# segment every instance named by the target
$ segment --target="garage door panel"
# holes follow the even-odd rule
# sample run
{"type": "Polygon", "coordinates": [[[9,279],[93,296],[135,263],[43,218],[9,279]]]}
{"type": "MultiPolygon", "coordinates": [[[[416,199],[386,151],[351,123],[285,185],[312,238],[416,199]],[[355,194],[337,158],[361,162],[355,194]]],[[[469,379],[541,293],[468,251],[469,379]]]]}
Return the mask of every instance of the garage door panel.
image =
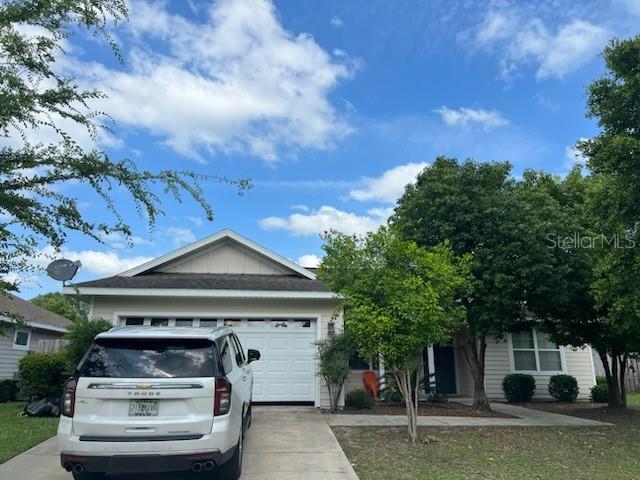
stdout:
{"type": "Polygon", "coordinates": [[[254,326],[259,322],[245,322],[249,326],[239,325],[233,327],[242,344],[244,349],[258,349],[261,353],[261,360],[251,364],[254,374],[253,400],[259,402],[315,401],[316,387],[315,362],[316,320],[309,321],[309,327],[300,327],[304,322],[286,321],[282,320],[258,327],[254,326]],[[274,325],[290,325],[287,327],[281,326],[277,327],[274,325]]]}

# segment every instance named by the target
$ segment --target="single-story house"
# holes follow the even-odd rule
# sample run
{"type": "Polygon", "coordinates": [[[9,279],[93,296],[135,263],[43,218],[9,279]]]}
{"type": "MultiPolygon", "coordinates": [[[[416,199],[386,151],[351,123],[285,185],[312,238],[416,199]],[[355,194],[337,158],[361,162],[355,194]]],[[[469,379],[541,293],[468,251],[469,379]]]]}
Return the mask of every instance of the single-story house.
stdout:
{"type": "Polygon", "coordinates": [[[39,350],[39,346],[42,342],[60,340],[71,324],[68,319],[40,307],[11,294],[0,294],[0,354],[0,378],[12,378],[16,376],[20,359],[30,352],[39,350]],[[20,324],[16,321],[16,317],[22,320],[20,324]]]}
{"type": "MultiPolygon", "coordinates": [[[[114,325],[183,326],[205,327],[228,324],[235,329],[244,347],[261,350],[262,359],[254,364],[254,402],[306,402],[321,407],[329,406],[328,392],[317,376],[314,341],[342,328],[343,312],[338,298],[316,276],[312,269],[306,269],[230,230],[224,230],[115,276],[77,284],[64,289],[69,296],[79,294],[91,304],[90,317],[109,319],[114,325]]],[[[487,353],[487,392],[493,400],[502,398],[501,382],[505,374],[515,371],[534,372],[538,381],[538,397],[547,396],[545,383],[553,373],[564,372],[577,376],[583,398],[594,381],[590,349],[573,350],[552,345],[538,332],[528,331],[509,336],[506,342],[491,341],[487,353]]],[[[472,395],[472,382],[460,351],[452,346],[425,347],[425,369],[437,372],[438,377],[452,395],[472,395]]],[[[361,387],[360,371],[355,369],[347,388],[361,387]]]]}

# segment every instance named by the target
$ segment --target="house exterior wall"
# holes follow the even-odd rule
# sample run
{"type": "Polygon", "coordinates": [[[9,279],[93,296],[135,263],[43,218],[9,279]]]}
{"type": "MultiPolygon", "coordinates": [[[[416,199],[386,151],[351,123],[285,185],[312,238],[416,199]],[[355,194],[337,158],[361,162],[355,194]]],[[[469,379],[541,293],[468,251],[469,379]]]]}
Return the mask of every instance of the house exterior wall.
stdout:
{"type": "MultiPolygon", "coordinates": [[[[318,317],[318,337],[322,338],[328,334],[329,324],[333,320],[336,330],[341,329],[343,320],[342,312],[335,300],[303,300],[253,299],[231,300],[223,299],[187,298],[153,297],[115,297],[95,297],[93,303],[93,319],[101,318],[112,321],[116,326],[119,316],[150,315],[164,317],[180,316],[191,317],[228,317],[233,318],[260,317],[267,318],[271,315],[275,316],[310,317],[318,317]]],[[[316,385],[316,405],[324,408],[330,405],[328,391],[318,377],[316,385]]]]}
{"type": "MultiPolygon", "coordinates": [[[[489,336],[487,340],[487,346],[485,362],[485,389],[490,400],[505,400],[502,388],[502,382],[505,376],[511,373],[516,373],[513,368],[510,347],[507,339],[501,340],[489,336]]],[[[570,347],[561,347],[561,355],[563,359],[564,373],[574,376],[578,382],[579,390],[578,400],[588,400],[590,396],[590,389],[595,383],[595,379],[593,367],[591,350],[589,346],[578,349],[570,347]]],[[[457,371],[459,390],[459,394],[463,396],[473,396],[473,382],[460,348],[457,348],[457,371]]],[[[551,399],[548,390],[549,378],[555,374],[539,372],[532,374],[536,381],[536,388],[533,399],[551,399]]]]}
{"type": "Polygon", "coordinates": [[[28,328],[20,328],[20,330],[31,330],[31,335],[28,350],[18,349],[13,348],[14,337],[15,333],[15,328],[7,328],[4,335],[0,335],[0,378],[12,378],[16,376],[18,371],[18,364],[21,359],[30,352],[35,351],[39,340],[48,340],[61,338],[62,333],[53,332],[28,328]]]}
{"type": "Polygon", "coordinates": [[[261,257],[257,254],[238,245],[233,245],[226,242],[186,256],[159,268],[155,271],[167,273],[225,273],[248,274],[277,274],[288,273],[284,268],[267,259],[261,257]]]}

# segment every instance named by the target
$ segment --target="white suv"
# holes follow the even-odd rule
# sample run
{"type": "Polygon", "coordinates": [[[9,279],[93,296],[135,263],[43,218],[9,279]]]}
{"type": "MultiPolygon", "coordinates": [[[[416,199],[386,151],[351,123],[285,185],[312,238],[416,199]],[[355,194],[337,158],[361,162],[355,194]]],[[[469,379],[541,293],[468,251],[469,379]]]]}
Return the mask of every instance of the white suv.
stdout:
{"type": "Polygon", "coordinates": [[[251,422],[251,397],[253,378],[249,364],[261,357],[257,350],[250,350],[245,354],[237,337],[229,327],[206,329],[182,328],[126,327],[114,329],[98,335],[80,363],[76,372],[66,385],[57,436],[62,466],[78,480],[103,478],[106,473],[141,473],[188,470],[196,472],[210,472],[216,469],[224,478],[236,480],[241,474],[244,435],[251,422]]]}

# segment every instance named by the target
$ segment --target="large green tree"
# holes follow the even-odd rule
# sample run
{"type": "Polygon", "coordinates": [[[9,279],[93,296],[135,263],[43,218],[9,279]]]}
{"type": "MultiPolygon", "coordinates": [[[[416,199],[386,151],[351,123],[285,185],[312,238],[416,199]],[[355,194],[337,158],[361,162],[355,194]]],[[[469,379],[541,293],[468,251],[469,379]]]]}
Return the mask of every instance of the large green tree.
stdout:
{"type": "Polygon", "coordinates": [[[554,201],[545,190],[535,187],[541,179],[533,172],[526,173],[522,182],[516,182],[510,175],[511,166],[507,163],[478,163],[470,160],[460,163],[455,159],[440,157],[417,177],[415,184],[408,185],[391,219],[392,225],[404,237],[424,247],[430,247],[448,241],[456,255],[469,255],[471,259],[470,267],[473,276],[472,289],[462,301],[466,308],[466,323],[456,336],[472,375],[474,386],[474,409],[490,409],[484,386],[487,337],[503,338],[505,333],[530,320],[533,311],[546,311],[558,293],[553,278],[560,273],[554,270],[554,256],[545,243],[545,236],[555,217],[554,201]]]}
{"type": "Polygon", "coordinates": [[[59,292],[51,292],[39,295],[29,301],[34,304],[64,317],[72,321],[87,319],[89,312],[89,305],[77,297],[73,297],[67,296],[59,292]]]}
{"type": "Polygon", "coordinates": [[[366,358],[383,357],[386,369],[393,373],[406,405],[409,439],[415,443],[417,439],[417,411],[420,376],[421,353],[426,344],[448,341],[464,319],[464,307],[457,301],[465,292],[468,280],[467,257],[457,258],[447,245],[425,249],[410,241],[406,241],[385,227],[362,238],[333,232],[326,235],[324,247],[326,254],[318,272],[319,277],[344,298],[346,327],[354,336],[359,353],[366,358]]]}
{"type": "MultiPolygon", "coordinates": [[[[203,207],[207,217],[212,219],[212,211],[198,182],[206,177],[193,172],[168,170],[154,171],[140,170],[133,160],[112,160],[104,151],[83,148],[63,126],[71,124],[86,129],[94,139],[103,127],[106,115],[91,109],[91,102],[104,96],[100,91],[82,88],[74,77],[63,70],[64,45],[78,32],[86,32],[105,39],[121,62],[123,57],[109,33],[109,25],[127,19],[127,1],[121,0],[3,0],[0,5],[0,133],[6,140],[0,151],[0,274],[5,280],[0,281],[0,291],[16,289],[16,283],[5,279],[7,273],[16,273],[34,268],[32,260],[42,243],[61,247],[69,231],[78,231],[99,241],[105,233],[120,232],[130,237],[131,230],[120,213],[126,208],[113,202],[112,193],[116,188],[128,192],[134,210],[145,216],[151,227],[162,212],[160,205],[160,191],[180,201],[185,193],[203,207]],[[89,217],[80,213],[77,200],[59,186],[70,182],[79,182],[91,188],[102,202],[103,214],[89,217]],[[58,140],[50,143],[33,143],[34,134],[43,130],[56,133],[58,140]]],[[[241,190],[248,185],[246,181],[236,182],[241,190]]],[[[214,177],[222,182],[230,180],[214,177]]]]}

